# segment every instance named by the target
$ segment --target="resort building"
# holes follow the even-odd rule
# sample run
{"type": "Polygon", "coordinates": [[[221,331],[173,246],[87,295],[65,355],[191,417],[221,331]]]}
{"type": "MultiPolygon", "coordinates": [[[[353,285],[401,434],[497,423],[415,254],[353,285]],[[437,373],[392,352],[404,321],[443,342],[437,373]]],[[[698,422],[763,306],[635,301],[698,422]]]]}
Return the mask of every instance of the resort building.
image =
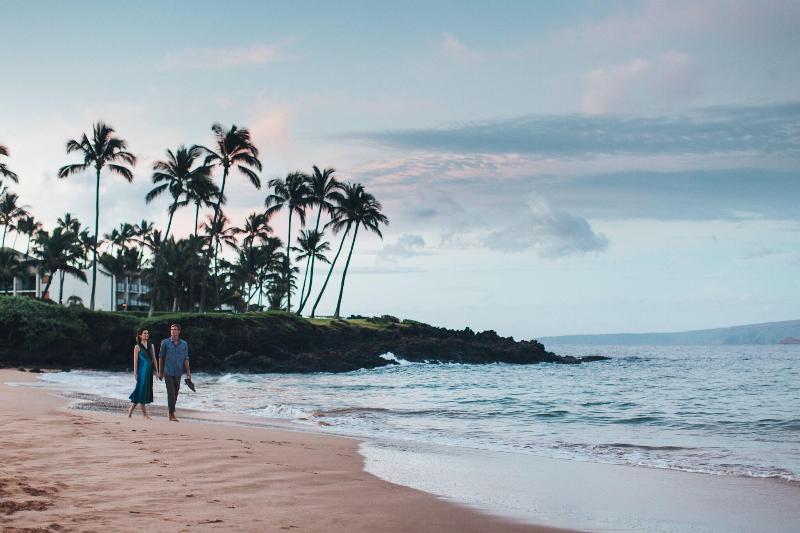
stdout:
{"type": "MultiPolygon", "coordinates": [[[[58,302],[62,282],[63,284],[62,303],[66,305],[73,301],[89,308],[91,292],[91,268],[82,270],[87,279],[87,283],[70,274],[66,274],[62,271],[57,272],[46,294],[43,294],[48,280],[47,275],[41,276],[31,267],[26,275],[16,277],[10,282],[0,280],[0,293],[4,294],[46,298],[58,302]]],[[[148,310],[149,304],[144,295],[149,291],[149,287],[142,282],[140,273],[136,273],[119,280],[98,263],[95,302],[95,309],[108,311],[123,310],[148,310]]]]}
{"type": "Polygon", "coordinates": [[[114,277],[115,292],[114,297],[115,310],[149,310],[149,301],[144,297],[151,289],[143,281],[140,273],[134,273],[121,279],[114,277]]]}

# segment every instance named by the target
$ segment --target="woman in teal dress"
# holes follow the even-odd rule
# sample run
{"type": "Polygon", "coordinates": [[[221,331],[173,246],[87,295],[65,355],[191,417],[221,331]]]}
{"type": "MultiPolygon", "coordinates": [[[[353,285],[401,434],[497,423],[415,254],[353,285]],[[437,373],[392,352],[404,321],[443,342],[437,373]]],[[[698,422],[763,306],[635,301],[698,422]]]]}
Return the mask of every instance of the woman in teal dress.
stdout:
{"type": "Polygon", "coordinates": [[[133,391],[129,397],[132,404],[128,412],[130,418],[136,406],[140,404],[145,418],[150,419],[147,413],[146,404],[153,403],[153,370],[156,366],[154,345],[149,342],[149,331],[146,329],[140,329],[137,333],[136,339],[137,343],[133,350],[134,376],[136,380],[136,385],[133,391]]]}

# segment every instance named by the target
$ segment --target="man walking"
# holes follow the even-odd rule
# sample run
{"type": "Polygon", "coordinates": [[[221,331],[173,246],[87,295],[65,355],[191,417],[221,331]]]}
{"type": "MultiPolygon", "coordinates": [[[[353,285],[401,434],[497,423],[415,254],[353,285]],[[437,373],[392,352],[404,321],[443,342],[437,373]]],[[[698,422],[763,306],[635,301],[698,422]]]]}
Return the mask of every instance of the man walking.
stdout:
{"type": "Polygon", "coordinates": [[[165,379],[168,399],[169,421],[178,421],[175,415],[175,407],[180,387],[181,378],[185,369],[189,382],[191,380],[188,343],[180,338],[181,328],[180,324],[171,324],[170,329],[170,337],[161,342],[159,353],[159,379],[165,379]]]}

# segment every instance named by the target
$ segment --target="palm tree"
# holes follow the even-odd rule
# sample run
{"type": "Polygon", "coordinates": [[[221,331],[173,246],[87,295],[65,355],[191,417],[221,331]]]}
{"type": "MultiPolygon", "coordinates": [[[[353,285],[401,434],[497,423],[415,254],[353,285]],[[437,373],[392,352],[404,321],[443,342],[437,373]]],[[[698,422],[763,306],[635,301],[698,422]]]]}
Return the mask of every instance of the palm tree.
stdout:
{"type": "Polygon", "coordinates": [[[360,226],[375,233],[382,239],[382,235],[379,225],[388,225],[389,219],[381,211],[382,207],[372,194],[366,193],[360,184],[351,184],[343,188],[344,193],[343,202],[338,203],[341,208],[334,213],[333,225],[344,224],[354,228],[354,232],[350,250],[342,276],[341,286],[334,317],[339,318],[341,305],[347,272],[360,226]]]}
{"type": "Polygon", "coordinates": [[[230,221],[224,213],[220,213],[220,216],[215,220],[213,215],[209,215],[204,223],[199,227],[205,232],[205,240],[209,246],[216,248],[221,248],[223,244],[233,249],[237,249],[238,243],[236,238],[237,232],[237,228],[230,226],[230,221]]]}
{"type": "Polygon", "coordinates": [[[256,240],[264,241],[269,237],[273,230],[268,224],[269,215],[265,213],[252,213],[245,219],[245,223],[242,228],[233,228],[235,235],[244,235],[243,243],[245,247],[252,248],[256,240]]]}
{"type": "MultiPolygon", "coordinates": [[[[87,279],[83,271],[73,264],[79,259],[79,244],[75,234],[71,232],[63,232],[62,228],[54,228],[52,236],[43,230],[39,231],[35,239],[34,258],[32,262],[41,275],[48,274],[48,280],[42,295],[47,294],[56,273],[60,271],[74,275],[85,283],[87,279]]],[[[63,283],[62,292],[59,296],[59,304],[63,296],[63,283]]]]}
{"type": "MultiPolygon", "coordinates": [[[[264,290],[266,286],[268,296],[272,292],[274,287],[279,283],[284,264],[283,250],[283,243],[278,237],[270,236],[265,239],[262,245],[258,247],[260,260],[257,277],[258,291],[258,306],[262,308],[262,297],[265,292],[264,290]]],[[[279,304],[276,308],[280,308],[279,304]]]]}
{"type": "Polygon", "coordinates": [[[199,267],[205,272],[207,272],[209,263],[205,262],[205,266],[201,267],[201,262],[207,259],[207,254],[202,254],[204,239],[200,236],[190,235],[187,239],[190,257],[189,290],[188,294],[189,296],[188,309],[192,311],[194,310],[196,278],[196,273],[199,267]]]}
{"type": "MultiPolygon", "coordinates": [[[[340,184],[334,177],[335,169],[331,168],[327,168],[321,171],[315,164],[312,168],[313,172],[309,179],[309,184],[312,194],[312,205],[318,205],[318,211],[314,230],[318,232],[322,213],[324,211],[330,214],[333,208],[332,199],[332,193],[340,188],[340,184]]],[[[301,314],[311,294],[313,283],[314,268],[316,257],[312,253],[307,260],[303,286],[305,286],[305,280],[310,271],[308,290],[301,289],[301,302],[297,314],[301,314]]]]}
{"type": "Polygon", "coordinates": [[[35,220],[34,216],[28,216],[20,219],[17,224],[17,230],[22,234],[27,236],[27,242],[25,254],[25,258],[27,259],[29,255],[30,246],[33,235],[41,229],[42,229],[42,223],[35,220]]]}
{"type": "MultiPolygon", "coordinates": [[[[309,273],[308,264],[308,260],[311,259],[312,265],[315,260],[319,260],[325,263],[331,263],[323,253],[330,250],[330,246],[328,242],[322,240],[324,234],[316,230],[304,230],[298,238],[299,247],[292,248],[295,252],[299,252],[296,258],[299,262],[306,258],[307,266],[301,289],[301,295],[305,293],[306,281],[309,273]]],[[[301,313],[304,303],[298,308],[297,315],[301,313]]]]}
{"type": "Polygon", "coordinates": [[[8,228],[15,229],[15,222],[20,218],[29,216],[29,212],[25,209],[29,206],[22,206],[18,205],[19,196],[16,193],[4,192],[0,198],[0,222],[4,227],[2,241],[0,244],[0,248],[5,247],[5,241],[8,228]]]}
{"type": "Polygon", "coordinates": [[[144,240],[151,234],[154,229],[154,223],[148,221],[144,219],[139,223],[135,224],[134,227],[136,235],[136,239],[139,244],[142,244],[142,240],[144,240]]]}
{"type": "Polygon", "coordinates": [[[168,238],[174,214],[179,207],[186,204],[185,199],[181,197],[186,193],[188,184],[192,179],[203,179],[210,180],[211,167],[205,164],[195,167],[195,163],[204,154],[204,149],[198,146],[187,148],[181,144],[175,152],[167,149],[167,161],[156,161],[153,165],[153,171],[152,180],[154,184],[159,184],[146,195],[146,204],[168,189],[173,200],[169,210],[169,219],[164,235],[164,239],[168,238]]]}
{"type": "MultiPolygon", "coordinates": [[[[259,190],[261,185],[260,177],[251,169],[262,170],[262,165],[258,157],[259,151],[252,142],[249,130],[232,125],[229,130],[224,130],[220,123],[214,123],[211,128],[215,137],[214,141],[215,149],[201,147],[207,154],[205,165],[220,165],[223,169],[223,179],[214,209],[214,222],[211,227],[216,227],[216,220],[221,214],[221,204],[224,198],[225,186],[231,167],[235,166],[259,190]]],[[[214,248],[214,260],[216,264],[217,249],[214,248]]]]}
{"type": "Polygon", "coordinates": [[[237,257],[234,263],[226,263],[227,272],[230,282],[231,287],[240,293],[243,306],[245,313],[249,310],[250,301],[254,294],[254,290],[258,291],[258,279],[260,270],[267,258],[265,251],[262,247],[255,247],[250,246],[239,249],[237,257]]]}
{"type": "Polygon", "coordinates": [[[135,226],[129,223],[125,222],[120,224],[119,229],[114,228],[110,234],[105,234],[104,237],[108,242],[111,247],[116,246],[118,250],[126,250],[128,243],[135,240],[137,236],[137,231],[135,226]]]}
{"type": "Polygon", "coordinates": [[[68,211],[64,216],[57,219],[57,226],[76,233],[80,233],[81,224],[79,220],[70,213],[68,211]]]}
{"type": "MultiPolygon", "coordinates": [[[[291,236],[292,216],[295,212],[300,219],[301,225],[305,226],[305,211],[312,201],[312,192],[308,184],[309,177],[303,173],[298,171],[288,174],[284,180],[276,179],[270,180],[269,185],[274,189],[274,193],[267,196],[265,203],[269,215],[285,207],[288,212],[288,223],[287,244],[285,260],[285,272],[288,277],[291,271],[290,262],[291,236]]],[[[287,295],[287,312],[291,312],[291,290],[287,295]]]]}
{"type": "Polygon", "coordinates": [[[154,230],[154,223],[148,221],[143,219],[139,223],[134,225],[135,236],[132,241],[139,245],[138,252],[138,256],[134,272],[140,272],[141,270],[144,257],[144,252],[147,247],[147,243],[154,230]]]}
{"type": "Polygon", "coordinates": [[[132,170],[125,165],[135,166],[136,157],[127,150],[127,142],[114,136],[114,129],[108,125],[100,122],[93,125],[93,133],[91,141],[85,133],[79,141],[69,140],[66,145],[66,153],[79,152],[83,157],[83,163],[71,164],[62,167],[57,175],[61,178],[65,178],[73,174],[81,174],[93,166],[96,172],[95,211],[95,229],[93,246],[92,273],[92,280],[90,300],[90,309],[94,311],[95,305],[96,275],[97,252],[99,229],[99,189],[101,169],[108,167],[109,171],[119,175],[129,182],[133,180],[132,170]]]}
{"type": "MultiPolygon", "coordinates": [[[[122,251],[118,250],[115,256],[105,251],[98,259],[98,262],[116,279],[122,279],[125,275],[125,269],[122,257],[122,251]]],[[[127,311],[127,304],[125,309],[127,311]]]]}
{"type": "MultiPolygon", "coordinates": [[[[220,190],[210,176],[196,175],[186,184],[185,197],[185,203],[195,203],[194,231],[193,238],[189,240],[192,254],[192,261],[190,273],[190,309],[193,309],[193,303],[196,271],[200,257],[202,238],[198,237],[198,224],[201,207],[214,207],[217,200],[225,204],[225,198],[221,196],[220,190]]],[[[204,310],[206,284],[208,268],[202,270],[204,282],[201,286],[200,311],[204,310]]],[[[202,258],[204,259],[210,256],[212,250],[208,249],[208,254],[203,254],[202,258]]]]}
{"type": "Polygon", "coordinates": [[[188,244],[186,240],[175,241],[174,237],[162,242],[155,259],[156,263],[152,269],[167,273],[166,276],[154,278],[156,295],[163,292],[172,298],[172,312],[178,311],[181,298],[181,293],[185,291],[185,281],[187,277],[189,266],[188,244]]]}
{"type": "Polygon", "coordinates": [[[81,254],[80,258],[81,268],[86,269],[89,265],[89,260],[90,254],[94,248],[95,240],[94,236],[90,235],[88,228],[84,228],[79,233],[78,237],[81,249],[81,254]]]}
{"type": "MultiPolygon", "coordinates": [[[[187,205],[188,201],[184,198],[189,182],[195,179],[210,181],[211,166],[205,164],[195,167],[195,164],[204,153],[204,149],[198,146],[187,148],[181,144],[175,152],[167,150],[167,159],[163,161],[156,161],[153,166],[152,182],[158,185],[146,194],[145,201],[149,203],[165,191],[169,191],[172,198],[172,202],[168,210],[169,217],[163,239],[167,242],[174,215],[178,208],[187,205]]],[[[158,300],[160,268],[161,263],[156,260],[154,272],[155,300],[158,300]]],[[[151,305],[149,314],[152,315],[153,309],[151,305]]]]}
{"type": "MultiPolygon", "coordinates": [[[[233,249],[237,248],[236,234],[234,228],[228,223],[230,222],[224,212],[220,211],[219,216],[209,215],[200,228],[206,234],[201,237],[207,246],[205,257],[206,262],[211,262],[217,255],[218,250],[220,250],[224,244],[233,249]]],[[[209,269],[207,268],[202,270],[203,276],[203,280],[201,284],[201,291],[200,310],[203,311],[205,307],[208,282],[209,269]]],[[[219,284],[218,264],[213,263],[213,283],[217,296],[219,296],[221,288],[219,284]]],[[[219,301],[211,307],[216,307],[219,301]]]]}
{"type": "MultiPolygon", "coordinates": [[[[184,200],[187,204],[194,203],[195,207],[194,237],[198,235],[198,227],[199,215],[201,207],[213,207],[220,194],[219,188],[213,181],[210,175],[197,174],[191,177],[185,185],[184,200]]],[[[220,201],[225,204],[225,197],[220,201]]]]}
{"type": "Polygon", "coordinates": [[[351,247],[342,277],[340,292],[334,316],[338,319],[346,276],[359,228],[363,227],[378,234],[382,239],[379,224],[388,224],[388,218],[379,211],[383,208],[373,195],[366,192],[361,184],[355,183],[342,184],[341,191],[332,192],[332,198],[335,204],[331,220],[328,224],[336,234],[344,228],[344,233],[336,255],[330,267],[325,281],[312,309],[311,317],[315,317],[315,312],[324,292],[349,231],[354,228],[354,233],[351,247]]]}
{"type": "Polygon", "coordinates": [[[140,270],[143,254],[143,247],[142,240],[144,235],[152,230],[153,224],[143,219],[140,224],[121,223],[118,229],[114,229],[111,233],[104,236],[112,247],[116,246],[116,255],[104,254],[99,258],[100,263],[118,280],[125,278],[125,310],[128,310],[130,303],[130,276],[140,270]],[[130,247],[130,243],[139,244],[141,248],[130,247]]]}
{"type": "Polygon", "coordinates": [[[13,289],[14,278],[26,274],[26,265],[20,261],[15,251],[7,249],[0,249],[0,280],[3,285],[4,293],[8,295],[9,289],[13,289]]]}
{"type": "MultiPolygon", "coordinates": [[[[64,216],[58,218],[56,227],[61,228],[63,233],[70,232],[76,234],[79,253],[79,263],[82,268],[86,268],[86,258],[91,250],[93,239],[88,233],[88,229],[82,228],[80,221],[70,213],[68,211],[64,216]]],[[[112,234],[116,237],[116,229],[112,234]]],[[[106,235],[105,238],[110,238],[110,235],[106,235]]]]}
{"type": "MultiPolygon", "coordinates": [[[[18,178],[17,174],[13,172],[7,167],[5,163],[0,162],[0,177],[5,177],[18,184],[18,178]]],[[[0,145],[0,156],[9,157],[9,152],[7,147],[3,145],[0,145]]]]}

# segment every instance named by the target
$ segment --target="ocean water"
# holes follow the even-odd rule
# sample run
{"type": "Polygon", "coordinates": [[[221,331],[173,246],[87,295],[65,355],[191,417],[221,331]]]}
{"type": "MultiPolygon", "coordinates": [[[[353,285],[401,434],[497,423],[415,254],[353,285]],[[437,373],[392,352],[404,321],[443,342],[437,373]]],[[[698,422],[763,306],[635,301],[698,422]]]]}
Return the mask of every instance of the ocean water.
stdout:
{"type": "MultiPolygon", "coordinates": [[[[199,392],[180,395],[179,407],[288,419],[305,428],[367,438],[363,450],[368,470],[389,479],[489,508],[513,508],[514,488],[507,490],[505,501],[495,505],[487,499],[502,497],[502,479],[494,479],[492,487],[475,488],[472,494],[459,494],[463,487],[447,487],[441,473],[430,487],[424,475],[447,463],[454,472],[465,462],[480,464],[481,455],[520,465],[526,457],[635,466],[743,478],[769,478],[800,488],[800,346],[561,346],[547,348],[563,355],[607,355],[613,360],[576,365],[473,365],[408,363],[388,354],[383,357],[396,360],[398,365],[343,374],[194,375],[199,392]]],[[[131,373],[83,372],[45,374],[41,378],[51,386],[125,399],[134,385],[131,373]]],[[[164,387],[156,385],[156,402],[165,403],[164,387]]],[[[524,484],[508,475],[505,482],[524,484]]],[[[607,526],[631,526],[611,521],[607,526]]]]}
{"type": "MultiPolygon", "coordinates": [[[[282,418],[335,433],[530,454],[551,457],[643,466],[725,475],[773,477],[800,482],[800,346],[696,346],[590,347],[568,345],[547,347],[563,355],[609,355],[613,360],[579,365],[468,365],[402,364],[383,368],[339,374],[194,375],[200,392],[181,395],[180,407],[282,418]]],[[[76,390],[125,399],[133,383],[131,374],[99,372],[73,372],[42,375],[44,380],[76,390]]],[[[156,402],[164,394],[156,384],[156,402]]]]}

